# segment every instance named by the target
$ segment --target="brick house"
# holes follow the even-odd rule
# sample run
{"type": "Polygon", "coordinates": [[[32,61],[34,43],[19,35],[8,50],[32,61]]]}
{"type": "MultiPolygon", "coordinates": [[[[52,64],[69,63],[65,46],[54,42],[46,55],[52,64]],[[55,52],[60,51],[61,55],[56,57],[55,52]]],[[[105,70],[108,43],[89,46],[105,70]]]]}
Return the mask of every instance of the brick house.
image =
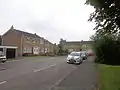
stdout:
{"type": "Polygon", "coordinates": [[[17,54],[18,52],[18,56],[27,55],[38,55],[48,53],[53,52],[52,48],[50,47],[54,45],[53,44],[47,40],[41,37],[36,34],[34,34],[18,30],[14,29],[13,25],[2,37],[3,40],[2,43],[4,46],[9,46],[7,45],[12,46],[16,46],[18,47],[17,54]]]}
{"type": "Polygon", "coordinates": [[[74,51],[78,51],[83,50],[87,51],[91,50],[91,45],[92,41],[68,41],[61,39],[60,43],[63,47],[63,49],[68,49],[69,52],[74,51]]]}

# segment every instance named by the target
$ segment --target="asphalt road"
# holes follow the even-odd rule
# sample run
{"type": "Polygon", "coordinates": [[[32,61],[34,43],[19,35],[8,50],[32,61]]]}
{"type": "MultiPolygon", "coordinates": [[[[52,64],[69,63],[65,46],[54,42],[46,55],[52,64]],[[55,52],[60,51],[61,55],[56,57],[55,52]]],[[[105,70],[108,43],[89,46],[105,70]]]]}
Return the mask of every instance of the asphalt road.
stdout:
{"type": "Polygon", "coordinates": [[[0,63],[0,90],[95,90],[95,88],[97,84],[97,77],[92,57],[90,57],[86,60],[80,65],[67,64],[66,61],[66,57],[32,57],[30,58],[26,58],[22,60],[12,61],[8,62],[4,64],[0,63]]]}

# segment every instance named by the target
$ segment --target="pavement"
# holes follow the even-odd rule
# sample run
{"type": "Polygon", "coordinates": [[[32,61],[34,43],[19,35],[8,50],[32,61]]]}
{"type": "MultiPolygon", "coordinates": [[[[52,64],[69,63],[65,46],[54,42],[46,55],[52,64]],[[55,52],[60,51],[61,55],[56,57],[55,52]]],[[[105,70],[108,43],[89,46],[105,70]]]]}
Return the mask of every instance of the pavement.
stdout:
{"type": "Polygon", "coordinates": [[[95,68],[95,64],[93,62],[93,57],[89,57],[88,59],[83,61],[84,62],[79,65],[67,64],[66,61],[66,57],[64,56],[61,56],[57,57],[38,57],[26,58],[23,60],[10,61],[3,64],[4,63],[0,63],[0,90],[96,90],[97,84],[97,76],[95,68]]]}

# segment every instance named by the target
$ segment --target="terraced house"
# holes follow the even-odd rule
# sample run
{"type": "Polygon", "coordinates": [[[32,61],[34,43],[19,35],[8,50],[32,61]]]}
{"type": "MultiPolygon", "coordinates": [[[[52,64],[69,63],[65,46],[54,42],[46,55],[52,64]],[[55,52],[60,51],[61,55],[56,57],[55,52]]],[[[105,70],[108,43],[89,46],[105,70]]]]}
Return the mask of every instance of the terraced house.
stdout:
{"type": "Polygon", "coordinates": [[[68,41],[61,39],[60,43],[63,47],[63,49],[68,49],[69,52],[76,51],[84,50],[87,51],[91,51],[92,46],[91,48],[92,41],[68,41]]]}
{"type": "Polygon", "coordinates": [[[28,55],[38,55],[48,53],[53,53],[53,46],[54,46],[51,42],[47,40],[42,37],[38,36],[36,33],[34,34],[18,30],[14,29],[13,25],[2,37],[3,41],[2,40],[2,45],[7,46],[16,46],[18,47],[17,51],[17,55],[19,56],[28,55]]]}

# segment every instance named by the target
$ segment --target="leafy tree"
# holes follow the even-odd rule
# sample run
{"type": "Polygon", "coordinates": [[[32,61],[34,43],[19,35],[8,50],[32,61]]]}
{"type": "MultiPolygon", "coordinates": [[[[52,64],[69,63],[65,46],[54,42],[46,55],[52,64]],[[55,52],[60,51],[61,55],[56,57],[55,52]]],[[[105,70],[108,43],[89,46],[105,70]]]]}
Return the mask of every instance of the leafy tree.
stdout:
{"type": "Polygon", "coordinates": [[[65,54],[68,54],[69,53],[68,49],[66,49],[64,50],[65,54]]]}
{"type": "Polygon", "coordinates": [[[89,5],[93,6],[95,9],[96,10],[92,13],[91,14],[89,20],[90,21],[95,21],[96,27],[94,28],[97,32],[95,33],[103,34],[108,33],[112,34],[120,32],[120,0],[86,0],[86,4],[89,5]]]}
{"type": "Polygon", "coordinates": [[[58,54],[62,55],[64,51],[63,52],[63,48],[62,44],[58,44],[58,48],[59,48],[58,54]]]}
{"type": "Polygon", "coordinates": [[[96,61],[101,63],[110,64],[119,64],[120,66],[120,54],[119,56],[120,52],[120,0],[86,0],[86,4],[93,6],[95,9],[95,10],[90,16],[89,21],[95,21],[96,27],[93,29],[96,30],[95,36],[94,34],[91,38],[94,42],[93,45],[93,49],[96,55],[96,61]]]}

